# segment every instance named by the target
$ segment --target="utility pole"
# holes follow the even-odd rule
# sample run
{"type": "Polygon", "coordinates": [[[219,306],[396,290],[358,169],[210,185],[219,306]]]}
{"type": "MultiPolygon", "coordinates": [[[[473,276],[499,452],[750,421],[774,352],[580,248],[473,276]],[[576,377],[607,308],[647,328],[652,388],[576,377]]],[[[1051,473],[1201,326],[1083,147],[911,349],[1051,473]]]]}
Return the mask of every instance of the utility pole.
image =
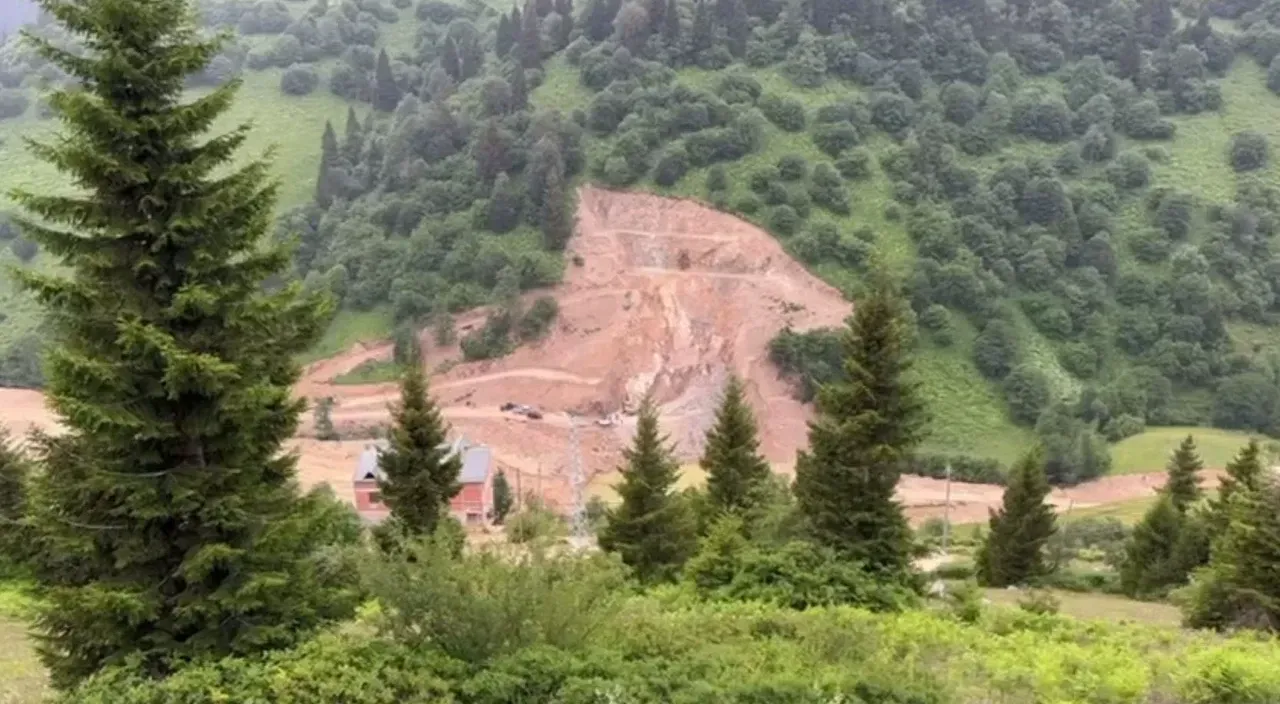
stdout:
{"type": "Polygon", "coordinates": [[[948,554],[949,547],[950,529],[951,488],[952,470],[950,463],[947,463],[946,467],[945,478],[944,520],[942,540],[942,551],[944,556],[948,554]]]}

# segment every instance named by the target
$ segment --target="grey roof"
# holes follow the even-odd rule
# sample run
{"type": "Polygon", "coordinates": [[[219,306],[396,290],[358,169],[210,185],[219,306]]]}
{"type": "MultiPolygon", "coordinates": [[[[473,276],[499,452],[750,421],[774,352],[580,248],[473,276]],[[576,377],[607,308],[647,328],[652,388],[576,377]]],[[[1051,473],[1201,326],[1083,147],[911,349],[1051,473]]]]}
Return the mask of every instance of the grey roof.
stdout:
{"type": "MultiPolygon", "coordinates": [[[[462,466],[459,476],[460,483],[467,484],[483,483],[487,480],[492,461],[492,452],[489,447],[471,443],[464,436],[460,436],[447,445],[451,454],[462,454],[462,466]]],[[[357,482],[381,479],[382,474],[377,462],[380,451],[389,445],[384,439],[366,445],[358,460],[353,480],[357,482]]]]}

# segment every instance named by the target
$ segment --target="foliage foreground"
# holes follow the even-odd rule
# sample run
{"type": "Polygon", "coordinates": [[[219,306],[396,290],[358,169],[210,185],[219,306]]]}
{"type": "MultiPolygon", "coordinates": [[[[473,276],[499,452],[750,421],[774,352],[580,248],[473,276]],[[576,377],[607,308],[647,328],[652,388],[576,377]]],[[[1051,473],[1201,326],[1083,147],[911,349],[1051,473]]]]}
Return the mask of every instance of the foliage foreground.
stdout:
{"type": "Polygon", "coordinates": [[[63,699],[84,704],[143,704],[240,701],[381,703],[436,702],[480,703],[541,702],[849,702],[918,704],[955,702],[1258,703],[1280,699],[1279,645],[1273,640],[1193,634],[1149,627],[1086,623],[1057,616],[989,609],[970,624],[948,613],[917,610],[882,615],[851,607],[826,607],[797,611],[761,603],[710,603],[698,601],[686,587],[664,587],[639,597],[619,585],[620,566],[609,558],[546,554],[535,549],[503,560],[488,554],[452,558],[437,550],[420,554],[432,563],[382,572],[374,594],[402,593],[400,598],[380,601],[357,625],[325,633],[294,649],[259,658],[233,658],[189,667],[161,682],[120,668],[103,672],[63,699]],[[402,597],[412,580],[414,597],[402,597]]]}

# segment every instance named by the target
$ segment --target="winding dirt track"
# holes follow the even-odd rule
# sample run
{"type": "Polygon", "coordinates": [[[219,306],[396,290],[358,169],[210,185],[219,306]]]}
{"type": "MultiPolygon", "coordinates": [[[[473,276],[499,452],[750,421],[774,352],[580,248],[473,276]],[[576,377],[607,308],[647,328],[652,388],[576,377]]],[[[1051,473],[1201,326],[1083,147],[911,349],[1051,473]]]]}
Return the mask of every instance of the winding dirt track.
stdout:
{"type": "MultiPolygon", "coordinates": [[[[493,362],[461,363],[458,347],[438,348],[425,334],[422,339],[429,367],[448,370],[432,376],[432,391],[455,430],[493,447],[498,460],[521,490],[541,492],[552,505],[566,506],[571,495],[567,472],[571,425],[577,426],[581,454],[588,476],[599,483],[618,464],[635,425],[628,414],[648,392],[658,401],[663,425],[683,461],[696,460],[727,374],[735,373],[745,380],[749,398],[761,421],[761,450],[784,472],[805,442],[809,409],[795,400],[767,357],[767,342],[787,325],[799,330],[839,324],[852,308],[840,293],[789,258],[774,238],[745,222],[692,202],[585,188],[581,190],[577,228],[569,249],[583,264],[570,266],[562,283],[553,290],[561,311],[546,338],[493,362]],[[544,416],[536,421],[498,409],[505,401],[536,406],[544,416]],[[617,412],[622,421],[607,426],[602,419],[617,412]]],[[[344,433],[368,432],[386,423],[397,392],[394,384],[336,385],[333,379],[369,361],[390,358],[391,344],[364,345],[308,366],[296,389],[297,396],[335,398],[334,422],[344,433]]],[[[304,485],[327,481],[341,496],[350,497],[350,475],[365,441],[320,442],[307,438],[309,418],[295,444],[304,485]]],[[[1156,491],[1163,473],[1110,478],[1053,494],[1056,503],[1081,507],[1144,497],[1156,491]]],[[[36,392],[0,390],[0,420],[17,435],[34,426],[53,427],[55,421],[36,392]]],[[[914,521],[943,513],[944,487],[941,481],[904,477],[898,493],[914,521]]],[[[1000,501],[1001,487],[956,484],[952,492],[953,520],[981,520],[1000,501]]],[[[478,309],[456,321],[460,335],[482,324],[486,312],[478,309]]]]}

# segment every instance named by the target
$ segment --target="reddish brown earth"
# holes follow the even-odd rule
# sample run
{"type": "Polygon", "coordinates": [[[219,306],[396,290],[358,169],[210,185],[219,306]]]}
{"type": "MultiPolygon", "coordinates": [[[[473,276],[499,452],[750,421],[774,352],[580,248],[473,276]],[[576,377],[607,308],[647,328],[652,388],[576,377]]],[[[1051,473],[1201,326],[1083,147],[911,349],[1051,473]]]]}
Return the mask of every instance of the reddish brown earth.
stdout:
{"type": "MultiPolygon", "coordinates": [[[[742,377],[761,423],[762,451],[781,471],[792,464],[796,450],[804,445],[810,410],[796,401],[767,358],[767,342],[787,324],[799,330],[839,324],[852,308],[842,296],[787,256],[774,238],[746,222],[689,201],[584,188],[581,192],[577,228],[568,248],[583,264],[569,266],[563,283],[552,290],[561,312],[548,336],[500,360],[461,364],[458,348],[436,348],[423,336],[429,366],[444,370],[432,375],[432,391],[455,430],[492,447],[514,483],[524,491],[541,491],[551,503],[565,507],[571,495],[568,474],[571,423],[575,423],[587,476],[602,478],[617,466],[635,425],[631,412],[646,392],[659,403],[662,423],[683,461],[695,461],[728,373],[742,377]],[[535,406],[544,414],[540,421],[498,410],[504,401],[535,406]],[[620,423],[606,427],[596,421],[620,412],[620,423]]],[[[336,385],[333,379],[368,361],[390,358],[389,343],[358,347],[309,366],[297,388],[299,396],[335,398],[334,422],[344,433],[355,434],[386,424],[396,393],[395,385],[336,385]]],[[[303,484],[330,483],[342,497],[351,497],[351,472],[365,441],[321,442],[303,436],[295,441],[303,484]]],[[[1155,492],[1163,473],[1108,478],[1054,494],[1055,504],[1082,507],[1140,498],[1155,492]]],[[[0,422],[19,434],[34,426],[53,428],[53,418],[36,392],[0,389],[0,422]]],[[[914,522],[943,512],[944,484],[936,480],[907,476],[898,491],[914,522]]],[[[957,522],[980,520],[1000,501],[1000,486],[953,484],[951,516],[957,522]]],[[[460,335],[483,322],[483,310],[457,321],[460,335]]]]}

